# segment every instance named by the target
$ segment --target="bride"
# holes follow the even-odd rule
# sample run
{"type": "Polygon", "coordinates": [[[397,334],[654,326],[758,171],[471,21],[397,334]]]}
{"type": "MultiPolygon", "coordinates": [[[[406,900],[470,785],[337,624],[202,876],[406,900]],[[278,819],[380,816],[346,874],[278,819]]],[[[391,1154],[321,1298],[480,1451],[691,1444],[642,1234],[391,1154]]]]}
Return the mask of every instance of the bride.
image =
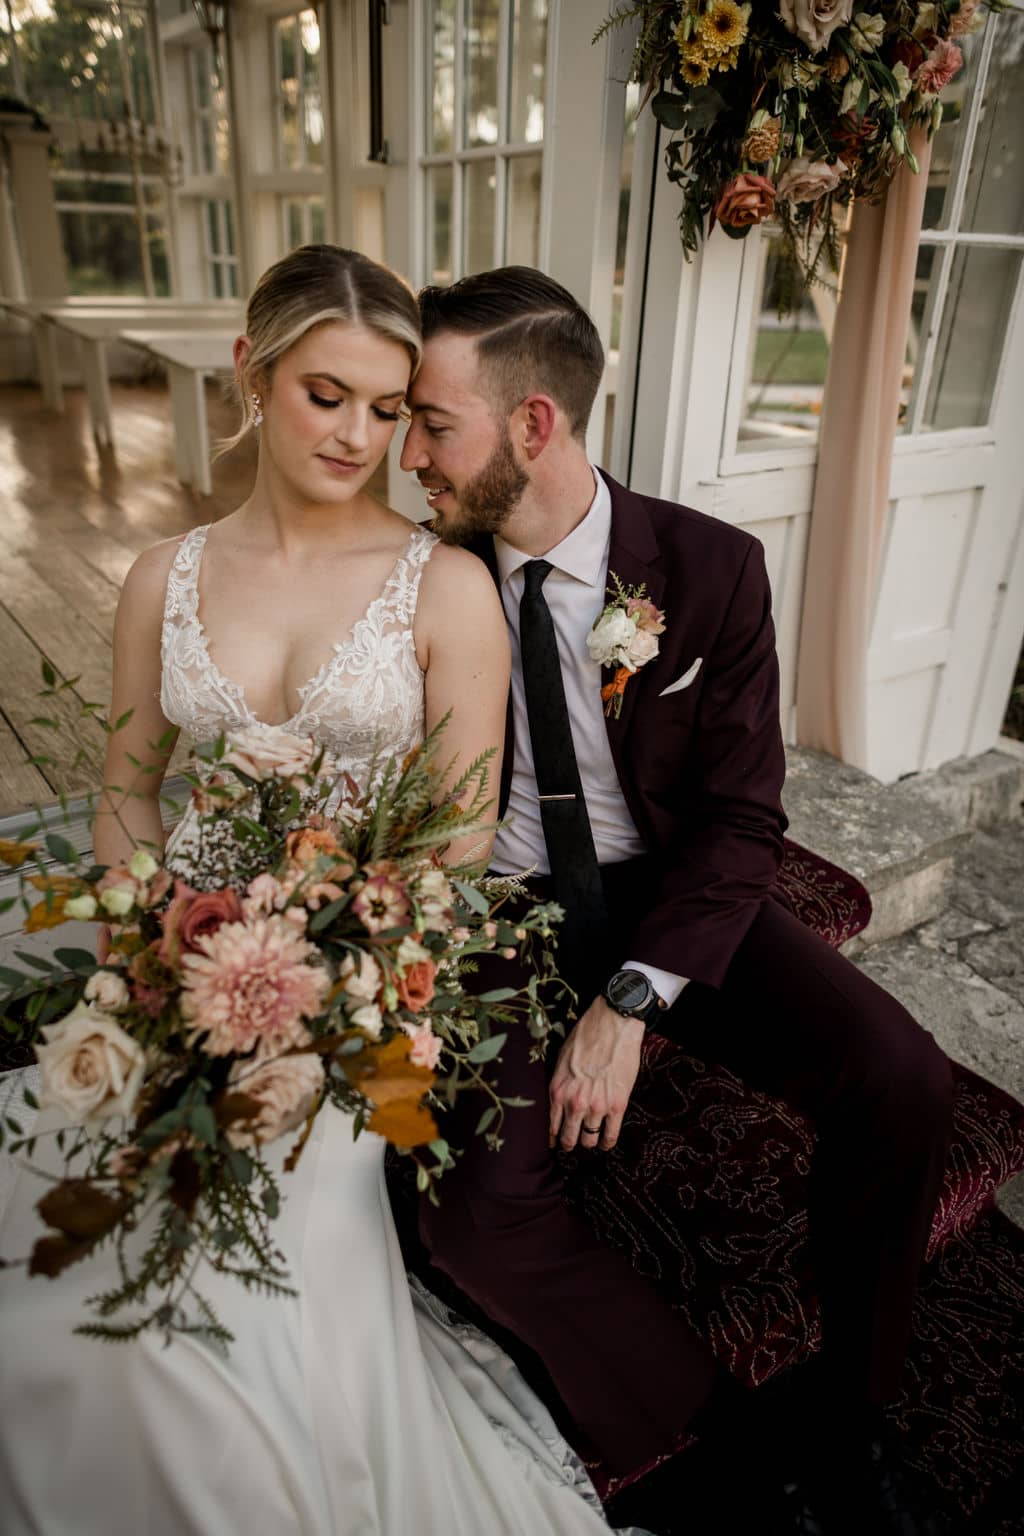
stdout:
{"type": "MultiPolygon", "coordinates": [[[[201,1284],[236,1336],[226,1360],[200,1341],[180,1335],[168,1348],[149,1332],[127,1345],[102,1344],[74,1335],[86,1298],[110,1284],[102,1254],[48,1282],[14,1267],[0,1273],[0,1500],[6,1536],[224,1536],[243,1531],[306,1536],[587,1536],[607,1528],[584,1470],[506,1357],[485,1337],[449,1318],[426,1292],[409,1290],[383,1184],[383,1141],[370,1133],[353,1142],[351,1122],[327,1105],[295,1174],[283,1175],[284,1207],[275,1231],[299,1293],[295,1299],[263,1298],[209,1272],[201,1284]]],[[[126,578],[115,626],[112,719],[132,711],[129,724],[109,738],[104,797],[93,833],[98,863],[121,863],[136,843],[162,842],[158,791],[177,732],[202,740],[235,728],[311,735],[358,780],[376,744],[403,755],[451,708],[447,745],[463,764],[501,740],[510,667],[503,614],[485,567],[382,505],[367,488],[389,445],[421,353],[417,308],[412,294],[394,275],[357,253],[319,245],[298,250],[267,271],[254,292],[235,355],[246,430],[260,431],[254,491],[231,516],[145,551],[126,578]]],[[[26,1255],[41,1227],[34,1206],[45,1185],[30,1169],[19,1169],[0,1231],[0,1256],[26,1255]]],[[[188,817],[169,851],[185,858],[188,817]]]]}

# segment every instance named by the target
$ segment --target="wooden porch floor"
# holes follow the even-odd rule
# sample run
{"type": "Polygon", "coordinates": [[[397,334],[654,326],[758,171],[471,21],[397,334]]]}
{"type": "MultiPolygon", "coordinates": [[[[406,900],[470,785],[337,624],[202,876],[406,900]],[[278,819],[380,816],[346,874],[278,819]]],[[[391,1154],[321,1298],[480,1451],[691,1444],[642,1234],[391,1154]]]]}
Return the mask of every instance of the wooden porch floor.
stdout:
{"type": "MultiPolygon", "coordinates": [[[[167,391],[159,385],[112,386],[116,451],[100,451],[93,442],[83,390],[67,390],[64,416],[48,411],[35,387],[0,387],[0,817],[50,803],[60,794],[80,795],[99,786],[105,741],[99,723],[80,717],[81,703],[98,700],[105,715],[109,706],[112,628],[120,584],[138,553],[151,544],[232,511],[248,492],[255,468],[255,446],[247,444],[213,466],[213,497],[201,498],[178,483],[174,472],[172,419],[167,391]],[[41,701],[44,659],[62,679],[80,679],[67,693],[41,701]],[[32,723],[40,716],[57,721],[57,731],[32,723]],[[29,759],[41,755],[54,759],[52,765],[33,766],[29,759]]],[[[236,415],[217,384],[207,388],[211,434],[233,431],[236,415]]]]}

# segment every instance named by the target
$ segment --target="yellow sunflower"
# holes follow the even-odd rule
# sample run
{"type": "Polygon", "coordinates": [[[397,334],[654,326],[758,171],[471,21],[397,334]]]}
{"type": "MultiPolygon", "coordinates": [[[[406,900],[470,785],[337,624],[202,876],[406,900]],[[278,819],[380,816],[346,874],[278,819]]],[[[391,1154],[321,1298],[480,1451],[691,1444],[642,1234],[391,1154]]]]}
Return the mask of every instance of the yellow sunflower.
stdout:
{"type": "Polygon", "coordinates": [[[711,8],[700,20],[700,37],[706,51],[710,55],[729,54],[740,47],[747,35],[749,7],[737,5],[736,0],[715,0],[711,8]]]}
{"type": "Polygon", "coordinates": [[[711,68],[722,71],[736,68],[741,50],[739,46],[730,50],[721,52],[714,56],[711,62],[711,68]]]}
{"type": "Polygon", "coordinates": [[[710,77],[710,69],[708,61],[699,50],[687,49],[682,56],[680,66],[680,74],[684,83],[692,87],[697,87],[707,85],[710,77]]]}

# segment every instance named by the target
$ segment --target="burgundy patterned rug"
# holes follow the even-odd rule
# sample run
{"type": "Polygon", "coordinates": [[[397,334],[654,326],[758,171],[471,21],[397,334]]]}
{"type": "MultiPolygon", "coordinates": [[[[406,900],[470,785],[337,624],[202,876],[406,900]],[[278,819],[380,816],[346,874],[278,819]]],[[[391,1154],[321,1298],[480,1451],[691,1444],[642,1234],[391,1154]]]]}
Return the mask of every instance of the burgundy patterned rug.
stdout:
{"type": "MultiPolygon", "coordinates": [[[[757,1386],[812,1352],[818,1344],[818,1309],[807,1261],[805,1184],[813,1138],[808,1124],[785,1104],[748,1089],[732,1073],[697,1061],[663,1038],[651,1036],[619,1146],[605,1158],[565,1157],[568,1196],[607,1241],[623,1250],[706,1337],[735,1376],[757,1386]]],[[[994,1189],[1024,1166],[1024,1106],[964,1068],[956,1067],[955,1127],[945,1186],[933,1228],[929,1260],[920,1290],[904,1396],[893,1416],[907,1455],[965,1536],[1020,1536],[1024,1531],[1024,1489],[1019,1482],[1024,1449],[1024,1234],[992,1208],[994,1189]]],[[[853,877],[796,845],[788,844],[780,881],[798,916],[837,946],[861,931],[870,916],[870,898],[853,877]]],[[[613,1499],[617,1488],[598,1465],[590,1468],[602,1495],[613,1499]]],[[[424,1272],[425,1282],[445,1294],[444,1280],[433,1270],[424,1272]]],[[[394,1192],[401,1226],[410,1206],[394,1192]]]]}

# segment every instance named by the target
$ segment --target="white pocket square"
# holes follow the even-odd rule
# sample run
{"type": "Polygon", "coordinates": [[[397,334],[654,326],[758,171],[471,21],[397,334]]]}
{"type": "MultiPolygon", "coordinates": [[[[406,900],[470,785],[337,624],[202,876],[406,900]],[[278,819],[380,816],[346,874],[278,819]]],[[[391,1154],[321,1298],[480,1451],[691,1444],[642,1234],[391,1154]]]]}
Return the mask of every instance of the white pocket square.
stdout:
{"type": "Polygon", "coordinates": [[[659,697],[664,697],[688,687],[695,679],[702,664],[703,657],[698,657],[690,667],[673,683],[660,692],[659,697]]]}

